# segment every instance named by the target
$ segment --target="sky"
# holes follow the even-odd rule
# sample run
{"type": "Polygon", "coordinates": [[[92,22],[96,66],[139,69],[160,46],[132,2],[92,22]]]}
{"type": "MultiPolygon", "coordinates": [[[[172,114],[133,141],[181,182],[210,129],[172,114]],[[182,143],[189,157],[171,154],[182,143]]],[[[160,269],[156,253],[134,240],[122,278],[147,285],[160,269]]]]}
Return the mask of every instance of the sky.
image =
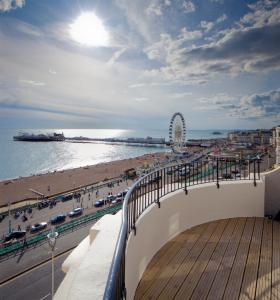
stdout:
{"type": "Polygon", "coordinates": [[[158,129],[166,128],[173,114],[178,111],[184,115],[187,129],[207,129],[270,128],[280,123],[280,0],[245,1],[239,0],[92,0],[0,0],[0,128],[95,128],[158,129]]]}

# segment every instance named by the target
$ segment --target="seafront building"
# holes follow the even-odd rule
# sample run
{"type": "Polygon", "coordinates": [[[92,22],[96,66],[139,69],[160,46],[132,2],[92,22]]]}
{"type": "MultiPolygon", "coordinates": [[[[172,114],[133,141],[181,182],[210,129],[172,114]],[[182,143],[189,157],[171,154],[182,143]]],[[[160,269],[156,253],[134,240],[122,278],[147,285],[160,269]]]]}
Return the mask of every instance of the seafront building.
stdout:
{"type": "MultiPolygon", "coordinates": [[[[237,169],[239,164],[229,164],[223,160],[216,160],[213,164],[190,166],[176,166],[172,169],[160,169],[137,181],[126,197],[122,211],[115,215],[107,215],[92,227],[88,235],[65,261],[62,267],[66,275],[55,295],[55,299],[164,299],[223,299],[280,299],[280,224],[272,219],[277,217],[280,207],[280,168],[260,174],[259,160],[247,162],[244,168],[237,169]],[[178,181],[173,174],[178,171],[192,174],[178,181]]],[[[280,128],[276,131],[279,137],[280,128]]]]}
{"type": "Polygon", "coordinates": [[[228,138],[230,142],[243,143],[258,145],[267,145],[271,143],[272,133],[273,135],[273,130],[266,130],[260,129],[262,130],[255,130],[235,131],[228,134],[228,138]]]}

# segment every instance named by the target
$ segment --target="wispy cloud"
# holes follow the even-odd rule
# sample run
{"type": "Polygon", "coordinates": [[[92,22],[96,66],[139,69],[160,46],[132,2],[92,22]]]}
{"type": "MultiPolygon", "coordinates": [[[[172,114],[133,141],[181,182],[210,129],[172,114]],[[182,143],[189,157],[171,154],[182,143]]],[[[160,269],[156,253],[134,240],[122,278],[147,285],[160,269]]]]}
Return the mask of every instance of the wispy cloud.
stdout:
{"type": "Polygon", "coordinates": [[[193,2],[191,1],[183,1],[182,6],[185,13],[189,13],[197,11],[196,10],[196,8],[193,2]]]}
{"type": "Polygon", "coordinates": [[[44,82],[40,82],[32,80],[20,79],[19,82],[25,84],[35,86],[45,86],[45,83],[44,82]]]}
{"type": "Polygon", "coordinates": [[[0,0],[0,12],[7,12],[13,9],[20,8],[22,8],[25,4],[25,0],[0,0]]]}

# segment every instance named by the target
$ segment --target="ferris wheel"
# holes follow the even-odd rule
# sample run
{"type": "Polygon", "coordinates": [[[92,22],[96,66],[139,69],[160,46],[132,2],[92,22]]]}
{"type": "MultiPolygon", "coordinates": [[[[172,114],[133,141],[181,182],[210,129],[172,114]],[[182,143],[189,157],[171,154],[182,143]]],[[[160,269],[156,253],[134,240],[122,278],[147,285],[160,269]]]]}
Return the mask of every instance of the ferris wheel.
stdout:
{"type": "Polygon", "coordinates": [[[169,127],[169,139],[170,145],[174,153],[179,153],[183,152],[183,147],[185,142],[186,134],[186,130],[185,121],[183,115],[179,112],[175,112],[177,113],[174,113],[171,119],[169,127]]]}

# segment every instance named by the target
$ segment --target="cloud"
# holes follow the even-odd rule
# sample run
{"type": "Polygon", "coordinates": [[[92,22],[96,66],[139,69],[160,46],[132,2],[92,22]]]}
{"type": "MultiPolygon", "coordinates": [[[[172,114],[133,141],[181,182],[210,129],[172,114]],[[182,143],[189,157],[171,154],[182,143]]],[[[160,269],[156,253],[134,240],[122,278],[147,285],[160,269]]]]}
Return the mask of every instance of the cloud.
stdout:
{"type": "Polygon", "coordinates": [[[227,19],[227,15],[225,14],[224,14],[219,17],[218,18],[216,21],[216,23],[220,23],[226,20],[227,19]]]}
{"type": "Polygon", "coordinates": [[[192,92],[183,92],[179,93],[174,93],[169,96],[174,99],[187,98],[192,95],[192,92]]]}
{"type": "MultiPolygon", "coordinates": [[[[161,76],[168,80],[184,80],[188,82],[208,81],[216,76],[223,74],[234,76],[241,73],[262,73],[280,69],[280,5],[268,9],[264,4],[254,9],[253,13],[245,15],[235,27],[223,30],[212,36],[211,41],[201,42],[197,45],[187,45],[183,42],[182,35],[175,40],[168,36],[161,36],[161,41],[145,49],[149,59],[157,59],[166,64],[162,67],[149,71],[150,75],[155,76],[161,76]]],[[[214,22],[201,21],[201,26],[208,31],[213,27],[214,22]]]]}
{"type": "Polygon", "coordinates": [[[115,63],[127,50],[127,48],[123,48],[118,50],[112,55],[112,56],[108,62],[109,65],[111,65],[115,63]]]}
{"type": "Polygon", "coordinates": [[[171,38],[173,37],[169,34],[165,33],[160,34],[160,40],[151,45],[144,49],[144,51],[147,55],[149,59],[154,60],[163,60],[168,61],[170,56],[171,57],[173,52],[186,42],[189,41],[198,39],[202,37],[202,32],[198,30],[192,31],[188,31],[186,27],[182,27],[180,34],[175,38],[171,38]]]}
{"type": "Polygon", "coordinates": [[[209,31],[214,27],[215,23],[213,22],[202,20],[200,23],[201,28],[205,29],[207,33],[209,31]]]}
{"type": "Polygon", "coordinates": [[[152,15],[161,16],[163,14],[162,11],[162,4],[160,0],[152,0],[148,7],[146,9],[146,14],[148,15],[152,15]]]}
{"type": "Polygon", "coordinates": [[[214,96],[210,97],[205,97],[198,100],[199,105],[196,106],[196,110],[217,111],[222,111],[228,116],[240,119],[258,119],[269,118],[276,119],[280,117],[280,89],[257,94],[252,94],[241,97],[234,97],[224,93],[218,94],[214,96]]]}
{"type": "Polygon", "coordinates": [[[133,99],[134,101],[139,102],[144,102],[149,101],[149,98],[145,97],[137,97],[133,99]]]}
{"type": "Polygon", "coordinates": [[[35,86],[44,86],[45,84],[44,82],[40,82],[32,80],[30,80],[20,79],[19,82],[25,84],[35,86]]]}
{"type": "Polygon", "coordinates": [[[214,3],[223,4],[224,2],[224,0],[210,0],[210,2],[214,3]]]}
{"type": "Polygon", "coordinates": [[[0,0],[0,12],[7,12],[13,9],[20,8],[22,8],[25,4],[25,0],[0,0]]]}
{"type": "Polygon", "coordinates": [[[239,107],[234,111],[234,114],[243,118],[280,118],[280,90],[274,90],[270,91],[260,94],[254,94],[246,96],[241,99],[239,107]]]}
{"type": "Polygon", "coordinates": [[[189,1],[183,1],[182,6],[185,13],[188,13],[195,12],[196,8],[193,2],[189,1]]]}

